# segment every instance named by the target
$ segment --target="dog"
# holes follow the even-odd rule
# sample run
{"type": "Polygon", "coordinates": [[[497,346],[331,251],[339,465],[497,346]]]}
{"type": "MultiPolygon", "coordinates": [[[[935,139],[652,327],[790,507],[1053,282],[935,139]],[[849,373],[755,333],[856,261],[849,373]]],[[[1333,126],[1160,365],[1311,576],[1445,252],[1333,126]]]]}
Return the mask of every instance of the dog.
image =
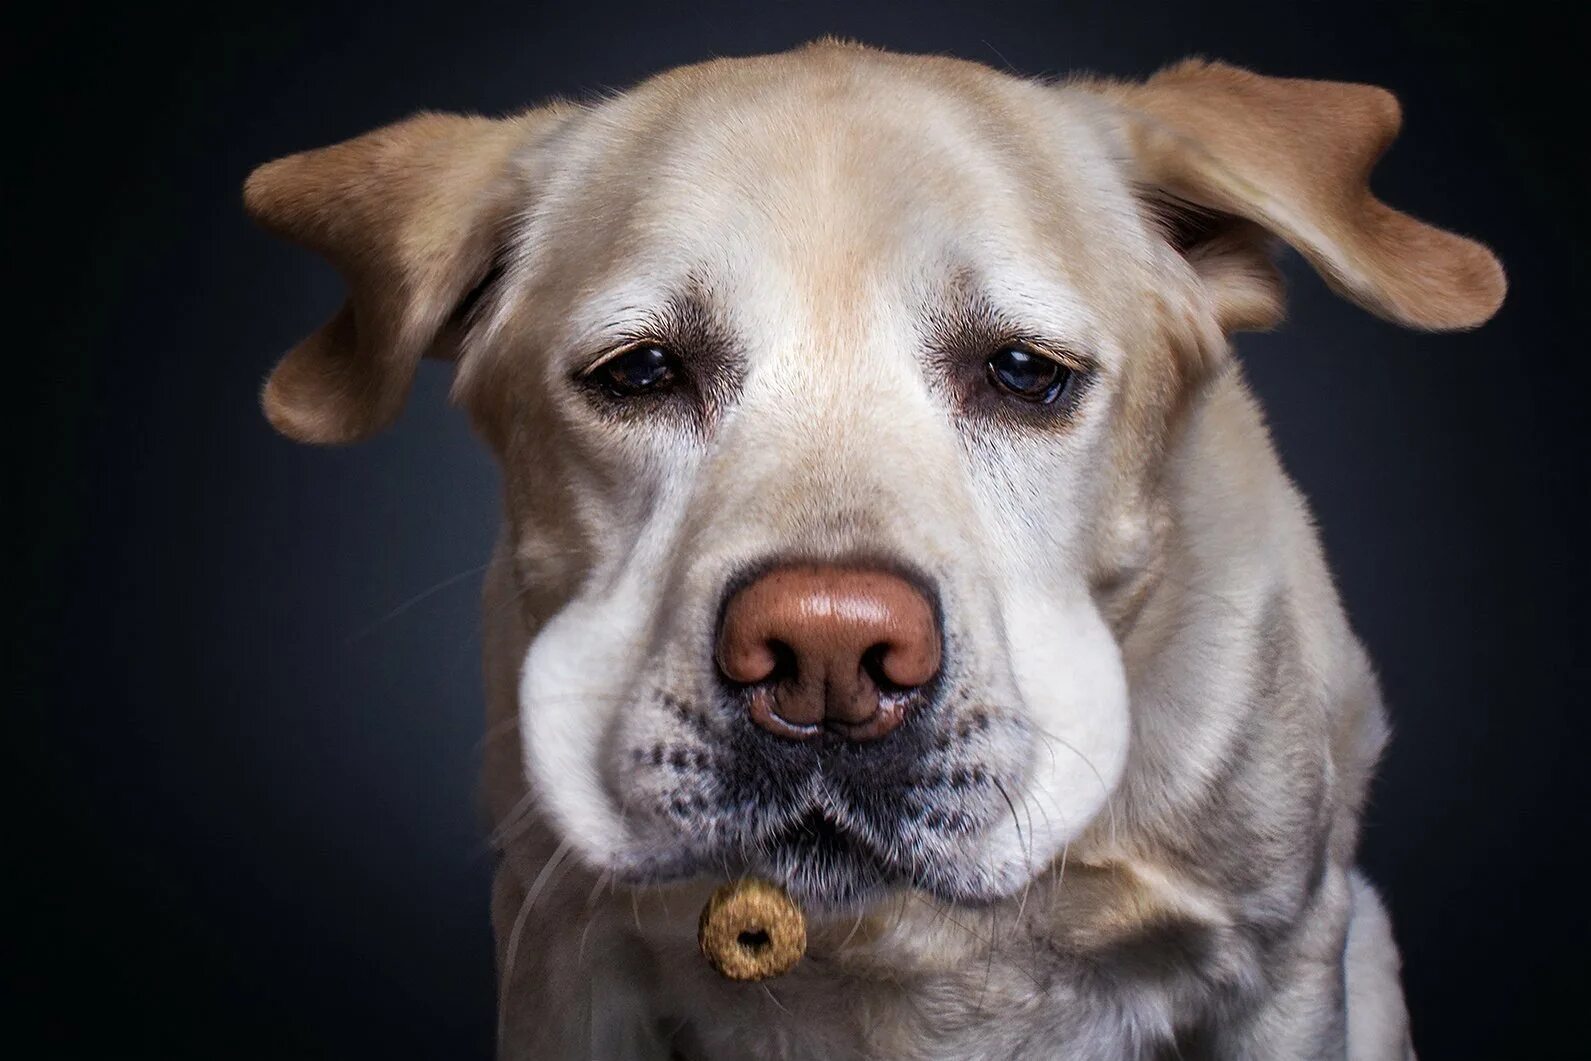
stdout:
{"type": "Polygon", "coordinates": [[[1232,332],[1276,325],[1284,305],[1273,249],[1289,244],[1346,300],[1411,329],[1473,329],[1499,309],[1506,279],[1490,250],[1382,204],[1367,179],[1401,123],[1395,98],[1373,86],[1265,77],[1211,61],[1186,61],[1142,81],[1025,79],[969,62],[824,41],[788,53],[681,67],[599,101],[551,103],[504,119],[431,114],[261,166],[246,181],[245,209],[269,230],[328,258],[349,284],[346,304],[274,368],[262,392],[265,415],[289,439],[322,444],[362,440],[396,418],[421,357],[455,361],[454,397],[502,465],[504,519],[484,590],[488,722],[483,788],[500,856],[492,893],[504,1058],[1412,1058],[1389,918],[1354,860],[1365,787],[1389,732],[1373,671],[1340,606],[1304,503],[1282,469],[1228,344],[1232,332]],[[779,883],[809,916],[809,953],[788,975],[761,985],[725,982],[696,953],[696,912],[715,887],[746,874],[779,883]]]}

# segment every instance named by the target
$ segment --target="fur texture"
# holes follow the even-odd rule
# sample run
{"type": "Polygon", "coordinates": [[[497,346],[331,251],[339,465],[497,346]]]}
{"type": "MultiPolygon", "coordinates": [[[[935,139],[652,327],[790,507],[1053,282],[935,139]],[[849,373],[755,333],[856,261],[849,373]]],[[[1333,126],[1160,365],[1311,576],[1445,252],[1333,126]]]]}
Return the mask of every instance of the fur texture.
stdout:
{"type": "Polygon", "coordinates": [[[546,107],[503,122],[433,115],[263,167],[248,183],[247,205],[265,224],[327,256],[349,275],[350,304],[286,359],[265,390],[272,423],[306,442],[359,439],[392,419],[420,355],[457,358],[456,395],[504,466],[505,524],[486,587],[489,734],[485,785],[502,859],[494,890],[504,1057],[1406,1058],[1410,1055],[1390,928],[1373,890],[1353,869],[1359,813],[1387,728],[1369,662],[1343,617],[1314,532],[1227,349],[1226,333],[1276,321],[1282,300],[1268,245],[1288,241],[1351,300],[1414,328],[1470,328],[1496,311],[1504,279],[1489,251],[1380,204],[1365,182],[1399,123],[1395,101],[1370,87],[1270,79],[1210,63],[1181,64],[1141,84],[1027,81],[967,63],[827,42],[788,54],[683,67],[594,105],[546,107]],[[882,749],[799,753],[760,738],[721,690],[712,662],[713,627],[727,588],[770,560],[871,558],[910,569],[934,587],[945,630],[944,672],[882,749]],[[810,911],[810,956],[767,986],[719,981],[695,953],[695,915],[715,883],[748,870],[780,879],[810,911]],[[1026,407],[991,390],[982,361],[1013,342],[1057,360],[1077,382],[1054,408],[1026,407]],[[621,403],[590,383],[603,361],[639,340],[676,352],[681,379],[666,393],[621,403]]]}

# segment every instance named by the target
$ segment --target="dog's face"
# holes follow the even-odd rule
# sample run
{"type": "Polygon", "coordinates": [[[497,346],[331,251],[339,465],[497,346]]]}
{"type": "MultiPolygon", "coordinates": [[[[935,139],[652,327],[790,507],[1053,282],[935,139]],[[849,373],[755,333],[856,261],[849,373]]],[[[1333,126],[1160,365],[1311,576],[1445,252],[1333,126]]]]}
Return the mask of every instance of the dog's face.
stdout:
{"type": "MultiPolygon", "coordinates": [[[[1224,332],[1274,319],[1280,302],[1263,246],[1269,232],[1287,237],[1360,301],[1411,324],[1458,327],[1483,317],[1500,281],[1486,252],[1448,236],[1416,265],[1467,285],[1468,301],[1444,302],[1405,277],[1410,262],[1365,255],[1406,217],[1352,218],[1338,195],[1322,206],[1289,170],[1205,128],[1271,82],[1219,68],[1185,67],[1142,87],[1035,84],[967,64],[830,46],[675,71],[594,107],[546,109],[506,123],[431,117],[265,169],[250,183],[250,206],[269,223],[326,253],[349,273],[355,297],[341,315],[285,361],[267,392],[267,410],[287,433],[320,441],[360,436],[390,417],[422,352],[458,358],[457,394],[503,462],[512,569],[531,636],[520,682],[520,729],[528,788],[560,836],[592,866],[638,882],[747,870],[778,880],[811,906],[850,906],[902,885],[969,902],[1015,892],[1101,814],[1129,758],[1129,686],[1118,638],[1156,569],[1164,456],[1180,417],[1224,355],[1224,332]]],[[[1365,122],[1338,182],[1355,191],[1396,118],[1356,95],[1365,122]]]]}
{"type": "MultiPolygon", "coordinates": [[[[569,130],[535,216],[513,236],[518,255],[484,324],[492,352],[464,377],[465,400],[490,393],[516,505],[515,542],[527,584],[577,551],[578,588],[532,643],[521,681],[526,768],[543,805],[590,862],[645,876],[745,868],[781,880],[810,902],[856,899],[883,885],[912,883],[961,899],[1013,889],[1097,814],[1122,768],[1127,739],[1126,692],[1120,656],[1090,591],[1104,492],[1122,471],[1113,440],[1130,352],[1149,338],[1126,305],[1155,297],[1148,230],[1096,131],[1082,120],[1031,127],[987,127],[988,111],[911,74],[890,76],[891,104],[855,90],[855,72],[833,63],[771,76],[760,63],[661,79],[608,106],[601,127],[569,130]],[[730,601],[765,573],[790,566],[892,575],[928,604],[926,629],[891,632],[893,602],[809,579],[752,606],[763,636],[789,650],[787,683],[823,665],[883,687],[865,652],[894,638],[929,642],[941,665],[910,687],[884,690],[901,724],[873,740],[825,724],[816,732],[775,732],[754,722],[756,690],[721,659],[730,601]],[[798,618],[764,614],[815,596],[885,612],[853,659],[829,661],[798,618]],[[538,507],[546,475],[566,492],[555,513],[538,507]]],[[[1018,97],[1047,91],[1014,81],[999,87],[1018,97]]]]}

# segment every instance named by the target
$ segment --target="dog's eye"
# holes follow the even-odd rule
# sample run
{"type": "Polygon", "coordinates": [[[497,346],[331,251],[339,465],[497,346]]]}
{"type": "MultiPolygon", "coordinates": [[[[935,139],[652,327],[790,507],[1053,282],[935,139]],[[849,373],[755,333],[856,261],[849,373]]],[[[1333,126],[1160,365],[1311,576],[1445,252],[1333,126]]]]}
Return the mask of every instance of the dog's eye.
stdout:
{"type": "Polygon", "coordinates": [[[658,389],[670,383],[676,376],[677,360],[671,352],[657,345],[641,345],[615,356],[597,368],[593,374],[594,380],[613,396],[623,398],[658,389]]]}
{"type": "Polygon", "coordinates": [[[1053,403],[1066,388],[1073,375],[1072,371],[1053,359],[1014,347],[1007,347],[997,351],[987,359],[986,366],[989,381],[998,389],[1022,401],[1047,405],[1053,403]]]}

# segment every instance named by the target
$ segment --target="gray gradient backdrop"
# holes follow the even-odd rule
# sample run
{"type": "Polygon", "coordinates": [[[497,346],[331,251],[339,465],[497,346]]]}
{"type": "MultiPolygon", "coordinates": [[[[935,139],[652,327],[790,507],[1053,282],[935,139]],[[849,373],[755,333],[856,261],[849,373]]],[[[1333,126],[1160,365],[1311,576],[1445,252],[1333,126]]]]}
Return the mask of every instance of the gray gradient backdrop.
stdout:
{"type": "Polygon", "coordinates": [[[1388,200],[1494,244],[1513,275],[1511,302],[1484,331],[1450,338],[1405,334],[1339,302],[1291,258],[1292,319],[1275,334],[1241,337],[1237,348],[1269,412],[1284,461],[1312,500],[1353,621],[1379,663],[1398,733],[1370,805],[1364,859],[1394,909],[1418,1042],[1426,1058],[1584,1056],[1586,822],[1585,303],[1583,120],[1569,87],[1583,72],[1584,16],[1518,4],[1006,3],[515,4],[460,3],[357,8],[338,3],[105,15],[56,4],[3,43],[14,129],[3,178],[16,285],[12,462],[23,474],[9,521],[24,533],[13,583],[21,634],[12,641],[15,855],[6,876],[23,887],[4,961],[9,990],[54,1057],[97,1048],[111,1056],[464,1057],[489,1053],[493,1013],[485,851],[473,791],[482,737],[476,596],[497,508],[495,469],[446,400],[449,369],[427,364],[399,426],[363,448],[316,452],[275,438],[257,413],[256,388],[275,357],[335,309],[341,289],[330,269],[248,227],[237,191],[251,165],[430,108],[494,111],[625,84],[667,66],[715,55],[777,50],[830,31],[899,49],[944,51],[1034,74],[1082,68],[1133,76],[1194,52],[1272,73],[1377,82],[1403,97],[1409,126],[1377,177],[1388,200]]]}

